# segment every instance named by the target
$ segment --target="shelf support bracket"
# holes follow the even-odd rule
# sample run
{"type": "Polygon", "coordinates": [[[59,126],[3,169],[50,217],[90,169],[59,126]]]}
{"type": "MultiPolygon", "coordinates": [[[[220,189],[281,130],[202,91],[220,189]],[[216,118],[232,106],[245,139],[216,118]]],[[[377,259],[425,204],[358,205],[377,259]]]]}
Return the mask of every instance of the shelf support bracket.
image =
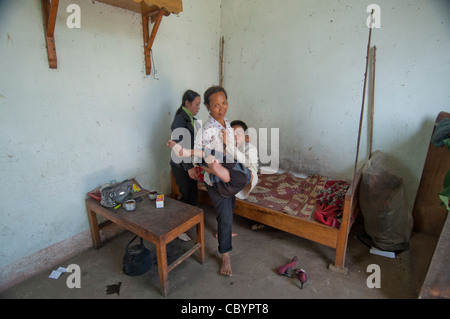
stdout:
{"type": "Polygon", "coordinates": [[[46,42],[48,57],[49,66],[52,70],[57,68],[57,59],[55,42],[54,37],[54,33],[59,2],[59,0],[41,0],[42,2],[43,17],[44,23],[44,31],[46,42]]]}
{"type": "Polygon", "coordinates": [[[145,62],[146,74],[149,75],[151,74],[151,50],[158,30],[163,17],[163,16],[169,14],[165,8],[161,8],[160,10],[149,13],[142,13],[142,17],[144,48],[145,62]],[[153,28],[150,35],[149,22],[149,18],[154,23],[153,28]]]}

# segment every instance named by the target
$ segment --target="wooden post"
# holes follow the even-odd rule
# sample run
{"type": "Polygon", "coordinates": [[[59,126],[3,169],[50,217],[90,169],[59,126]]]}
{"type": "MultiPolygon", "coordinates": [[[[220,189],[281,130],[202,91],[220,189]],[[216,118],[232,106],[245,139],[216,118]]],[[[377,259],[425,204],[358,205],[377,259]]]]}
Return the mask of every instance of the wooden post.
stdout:
{"type": "Polygon", "coordinates": [[[220,60],[220,86],[223,87],[223,68],[224,52],[224,37],[222,37],[221,55],[220,60]]]}
{"type": "Polygon", "coordinates": [[[369,155],[369,159],[370,159],[372,155],[373,137],[373,131],[374,113],[374,109],[375,97],[374,99],[375,91],[375,79],[376,59],[376,46],[374,46],[373,49],[373,64],[372,73],[371,94],[371,100],[370,104],[371,104],[370,125],[370,134],[369,155]]]}

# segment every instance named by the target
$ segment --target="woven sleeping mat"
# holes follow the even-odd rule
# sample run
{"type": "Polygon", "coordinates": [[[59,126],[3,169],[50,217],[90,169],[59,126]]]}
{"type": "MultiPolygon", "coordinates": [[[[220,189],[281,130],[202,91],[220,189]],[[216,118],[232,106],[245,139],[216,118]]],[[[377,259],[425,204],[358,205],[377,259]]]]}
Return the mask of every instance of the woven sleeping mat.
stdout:
{"type": "MultiPolygon", "coordinates": [[[[301,178],[294,176],[292,173],[287,172],[280,174],[258,174],[259,179],[258,183],[250,194],[246,201],[294,216],[305,219],[311,219],[317,206],[316,197],[318,192],[323,189],[327,181],[327,178],[319,175],[315,175],[307,178],[301,178]]],[[[204,183],[199,183],[199,188],[206,190],[204,183]]]]}

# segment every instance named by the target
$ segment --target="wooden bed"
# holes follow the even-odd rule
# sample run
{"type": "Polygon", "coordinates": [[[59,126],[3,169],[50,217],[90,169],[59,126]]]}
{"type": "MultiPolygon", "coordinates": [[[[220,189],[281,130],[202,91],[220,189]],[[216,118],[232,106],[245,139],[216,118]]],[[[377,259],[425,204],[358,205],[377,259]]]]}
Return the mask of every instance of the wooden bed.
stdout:
{"type": "MultiPolygon", "coordinates": [[[[312,218],[303,218],[289,214],[278,209],[274,209],[254,203],[248,200],[236,200],[236,206],[234,214],[247,218],[254,221],[289,233],[324,245],[336,249],[334,264],[329,265],[329,269],[338,273],[348,275],[348,270],[345,266],[345,262],[348,236],[352,223],[360,210],[359,205],[359,187],[361,176],[361,169],[356,173],[354,185],[350,185],[345,196],[343,207],[342,220],[339,228],[330,227],[317,221],[312,218]]],[[[203,185],[199,182],[199,203],[205,203],[213,205],[206,190],[203,185]]],[[[171,173],[171,197],[176,199],[181,196],[176,183],[171,173]]]]}

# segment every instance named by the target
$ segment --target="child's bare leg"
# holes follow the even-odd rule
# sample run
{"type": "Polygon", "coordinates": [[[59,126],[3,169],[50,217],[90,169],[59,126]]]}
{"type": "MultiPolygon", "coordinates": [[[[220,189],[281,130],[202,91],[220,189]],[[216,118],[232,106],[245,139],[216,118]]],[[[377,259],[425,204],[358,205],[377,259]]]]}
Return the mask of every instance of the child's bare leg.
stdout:
{"type": "Polygon", "coordinates": [[[181,145],[171,140],[169,140],[166,144],[168,147],[172,149],[177,156],[182,157],[186,157],[191,156],[191,151],[189,150],[187,150],[181,147],[181,145]]]}
{"type": "Polygon", "coordinates": [[[184,157],[188,157],[192,156],[203,157],[204,154],[203,151],[199,150],[192,150],[181,147],[181,145],[171,140],[170,139],[166,145],[174,151],[177,156],[184,157]]]}
{"type": "Polygon", "coordinates": [[[220,271],[222,275],[228,276],[232,276],[231,262],[229,253],[228,252],[222,254],[222,265],[220,271]]]}
{"type": "Polygon", "coordinates": [[[209,169],[205,169],[205,171],[218,177],[223,181],[227,183],[231,180],[229,171],[223,166],[211,155],[209,155],[205,160],[208,165],[209,169]]]}

